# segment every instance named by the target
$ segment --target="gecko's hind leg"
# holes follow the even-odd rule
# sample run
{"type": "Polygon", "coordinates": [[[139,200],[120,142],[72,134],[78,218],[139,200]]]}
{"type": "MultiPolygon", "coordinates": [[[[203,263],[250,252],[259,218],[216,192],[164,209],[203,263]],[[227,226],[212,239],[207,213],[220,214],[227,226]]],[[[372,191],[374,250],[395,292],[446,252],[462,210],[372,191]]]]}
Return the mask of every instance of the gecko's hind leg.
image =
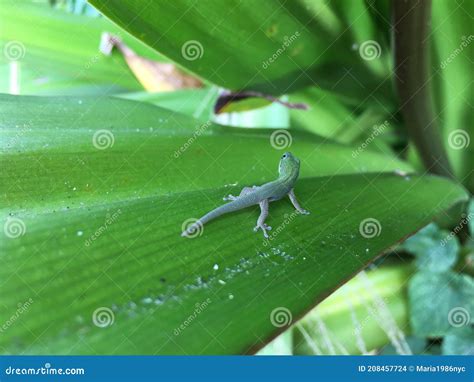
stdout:
{"type": "Polygon", "coordinates": [[[291,202],[297,211],[302,214],[310,214],[310,212],[302,208],[298,201],[297,200],[293,189],[291,189],[288,194],[289,197],[291,202]]]}
{"type": "MultiPolygon", "coordinates": [[[[238,197],[243,196],[253,191],[258,187],[256,186],[252,186],[254,187],[244,187],[241,191],[238,197]]],[[[239,198],[231,194],[228,195],[222,199],[228,201],[233,201],[239,198]]]]}
{"type": "Polygon", "coordinates": [[[268,237],[267,231],[271,230],[271,227],[265,224],[265,219],[267,218],[268,214],[268,209],[269,203],[267,199],[264,200],[259,203],[259,204],[261,211],[260,215],[257,221],[257,225],[255,226],[254,231],[257,232],[259,228],[260,229],[262,230],[265,238],[269,238],[268,237]]]}

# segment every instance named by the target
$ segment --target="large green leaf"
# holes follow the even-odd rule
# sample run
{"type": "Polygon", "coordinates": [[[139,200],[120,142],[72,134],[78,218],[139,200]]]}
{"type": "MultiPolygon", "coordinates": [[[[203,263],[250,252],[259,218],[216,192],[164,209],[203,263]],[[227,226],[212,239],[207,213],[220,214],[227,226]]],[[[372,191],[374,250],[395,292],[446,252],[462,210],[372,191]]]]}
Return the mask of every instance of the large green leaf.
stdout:
{"type": "MultiPolygon", "coordinates": [[[[358,36],[353,36],[344,19],[340,20],[331,8],[323,1],[308,2],[301,0],[288,2],[268,0],[252,1],[219,1],[196,2],[189,0],[170,1],[160,0],[147,3],[144,9],[143,2],[136,0],[112,0],[107,2],[92,0],[91,3],[105,15],[138,38],[184,67],[215,84],[233,90],[251,89],[273,94],[281,94],[300,87],[315,84],[355,96],[376,90],[378,96],[390,97],[390,85],[387,81],[381,82],[382,77],[388,75],[388,66],[380,63],[375,74],[358,52],[357,46],[370,36],[376,36],[376,30],[365,31],[358,36]]],[[[358,9],[352,9],[362,21],[372,17],[361,0],[358,9]]],[[[385,54],[386,50],[379,47],[379,54],[385,54]]]]}
{"type": "MultiPolygon", "coordinates": [[[[267,129],[240,129],[199,122],[175,112],[144,103],[108,98],[90,98],[24,97],[4,96],[0,98],[1,105],[0,124],[4,128],[1,146],[10,155],[3,158],[6,179],[11,177],[24,185],[8,195],[9,206],[20,208],[25,199],[33,193],[39,196],[51,190],[53,179],[58,189],[51,196],[64,207],[78,198],[94,194],[93,200],[125,195],[144,196],[222,186],[236,183],[240,186],[264,182],[274,177],[279,153],[271,144],[271,132],[267,129]],[[93,137],[98,131],[98,138],[113,138],[114,144],[109,150],[97,150],[93,144],[93,137]],[[39,176],[46,180],[42,185],[28,180],[39,176]],[[85,172],[90,175],[85,181],[85,172]]],[[[319,176],[367,171],[411,171],[410,167],[403,162],[366,151],[354,158],[352,148],[329,142],[316,136],[297,132],[287,133],[280,129],[278,137],[292,140],[291,148],[303,159],[302,176],[319,176]]],[[[6,193],[9,183],[2,183],[1,187],[6,193]]]]}
{"type": "Polygon", "coordinates": [[[265,242],[261,234],[252,232],[258,210],[250,208],[210,223],[199,238],[190,239],[179,237],[183,222],[219,205],[226,194],[235,193],[244,185],[259,184],[274,178],[280,152],[271,146],[267,129],[233,129],[210,124],[197,136],[194,119],[148,104],[119,99],[23,97],[0,96],[0,126],[2,134],[1,210],[4,228],[0,243],[0,322],[5,322],[0,338],[1,352],[106,354],[217,353],[239,353],[255,351],[284,329],[272,312],[288,313],[296,320],[385,249],[429,222],[432,217],[466,198],[464,189],[442,178],[353,172],[409,170],[402,162],[364,151],[353,160],[350,148],[325,141],[314,136],[294,133],[291,149],[302,161],[302,176],[295,190],[304,206],[313,213],[308,216],[294,215],[287,200],[272,204],[268,223],[274,226],[272,240],[265,242]],[[99,327],[107,314],[115,320],[109,327],[99,327]],[[175,152],[188,141],[189,147],[175,157],[175,152]],[[100,129],[109,140],[93,138],[100,129]]]}

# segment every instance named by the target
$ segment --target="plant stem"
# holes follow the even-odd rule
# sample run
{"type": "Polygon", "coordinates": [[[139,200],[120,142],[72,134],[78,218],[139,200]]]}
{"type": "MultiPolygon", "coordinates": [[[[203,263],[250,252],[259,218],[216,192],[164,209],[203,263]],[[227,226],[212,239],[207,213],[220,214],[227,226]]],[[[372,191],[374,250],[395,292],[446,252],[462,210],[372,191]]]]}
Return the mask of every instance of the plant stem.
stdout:
{"type": "Polygon", "coordinates": [[[393,27],[395,46],[395,65],[396,83],[402,112],[408,131],[416,146],[424,165],[429,172],[447,177],[453,178],[453,173],[442,142],[432,100],[430,68],[430,40],[431,0],[410,0],[406,1],[394,1],[394,23],[393,27]]]}

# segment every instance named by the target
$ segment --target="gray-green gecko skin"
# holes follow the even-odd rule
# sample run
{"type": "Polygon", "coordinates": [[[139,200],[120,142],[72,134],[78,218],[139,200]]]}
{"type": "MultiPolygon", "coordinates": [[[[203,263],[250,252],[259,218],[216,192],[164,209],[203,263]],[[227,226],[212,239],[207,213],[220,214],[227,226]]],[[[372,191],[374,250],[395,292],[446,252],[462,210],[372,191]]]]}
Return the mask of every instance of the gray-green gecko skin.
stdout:
{"type": "Polygon", "coordinates": [[[287,152],[282,155],[279,164],[279,175],[277,179],[261,186],[244,187],[239,196],[228,195],[224,200],[232,201],[211,211],[189,226],[181,235],[183,237],[193,234],[196,230],[201,229],[204,224],[224,214],[232,212],[258,204],[261,208],[261,212],[254,230],[256,232],[261,229],[266,239],[268,236],[267,231],[271,230],[271,227],[265,224],[265,220],[268,215],[268,209],[269,203],[280,199],[288,195],[293,205],[300,214],[309,214],[309,212],[302,208],[295,197],[294,191],[294,187],[299,176],[300,162],[292,153],[287,152]]]}

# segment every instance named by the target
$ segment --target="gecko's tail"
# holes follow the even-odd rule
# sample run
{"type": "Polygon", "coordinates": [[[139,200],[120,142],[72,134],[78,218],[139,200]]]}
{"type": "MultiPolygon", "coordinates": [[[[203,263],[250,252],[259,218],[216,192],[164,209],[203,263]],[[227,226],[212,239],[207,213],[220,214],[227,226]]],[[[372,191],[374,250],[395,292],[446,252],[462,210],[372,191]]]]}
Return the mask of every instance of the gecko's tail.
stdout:
{"type": "Polygon", "coordinates": [[[183,237],[187,237],[192,238],[203,235],[204,224],[222,215],[245,208],[252,205],[258,204],[259,200],[255,198],[252,194],[248,194],[237,199],[229,203],[223,205],[211,211],[203,216],[199,219],[190,219],[186,221],[183,225],[183,231],[181,235],[183,237]]]}

